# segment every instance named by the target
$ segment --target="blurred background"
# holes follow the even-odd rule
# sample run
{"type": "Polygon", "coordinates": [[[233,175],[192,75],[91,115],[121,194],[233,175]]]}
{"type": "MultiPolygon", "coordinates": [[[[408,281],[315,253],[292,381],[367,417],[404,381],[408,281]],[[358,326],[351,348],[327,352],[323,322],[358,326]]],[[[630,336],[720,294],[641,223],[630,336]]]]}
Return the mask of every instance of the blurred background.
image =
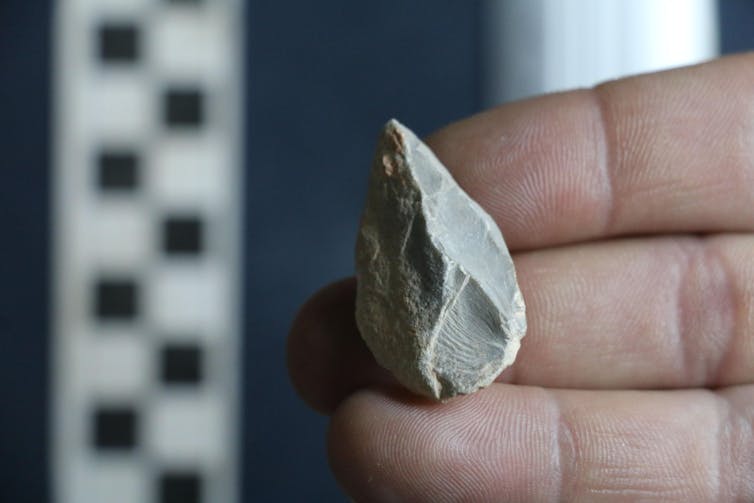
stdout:
{"type": "MultiPolygon", "coordinates": [[[[284,348],[287,331],[298,306],[323,284],[352,273],[352,251],[376,133],[387,118],[396,117],[422,135],[495,103],[539,91],[590,82],[630,67],[624,45],[602,53],[602,62],[580,67],[577,76],[544,72],[546,50],[576,36],[563,19],[582,19],[583,11],[559,16],[560,22],[521,34],[521,2],[387,1],[282,2],[258,0],[246,3],[243,81],[243,171],[244,181],[242,279],[242,422],[237,435],[242,501],[347,501],[328,470],[325,451],[326,418],[309,410],[295,395],[287,379],[284,348]],[[624,66],[610,65],[623,57],[624,66]],[[519,79],[505,78],[505,71],[519,79]]],[[[0,246],[0,455],[0,502],[45,502],[53,499],[50,423],[54,376],[51,359],[53,326],[52,265],[53,119],[54,115],[53,26],[54,3],[49,0],[1,0],[0,5],[0,228],[6,231],[0,246]]],[[[708,50],[728,53],[754,48],[754,1],[722,0],[704,15],[714,29],[698,28],[713,43],[694,49],[698,55],[708,50]]],[[[699,1],[652,1],[675,41],[689,34],[670,21],[690,22],[689,12],[699,1]]],[[[571,52],[595,43],[594,37],[572,44],[571,52]]],[[[684,44],[671,56],[694,59],[684,44]]],[[[561,0],[559,8],[568,11],[570,2],[561,0]]],[[[589,23],[600,24],[600,16],[591,16],[589,23]]],[[[639,49],[650,55],[653,45],[645,46],[639,49]]]]}

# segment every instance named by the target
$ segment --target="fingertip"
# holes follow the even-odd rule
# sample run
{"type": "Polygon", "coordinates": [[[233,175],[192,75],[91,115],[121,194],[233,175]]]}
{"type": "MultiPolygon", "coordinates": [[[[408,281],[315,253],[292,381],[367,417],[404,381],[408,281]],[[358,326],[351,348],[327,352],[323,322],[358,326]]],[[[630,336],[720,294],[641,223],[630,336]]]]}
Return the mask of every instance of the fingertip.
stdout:
{"type": "Polygon", "coordinates": [[[304,401],[318,412],[329,413],[336,405],[331,384],[333,379],[325,373],[335,359],[332,337],[338,337],[339,332],[353,330],[349,322],[348,309],[352,306],[353,288],[353,280],[341,280],[322,289],[309,299],[299,310],[290,329],[287,346],[287,366],[293,386],[304,401]]]}
{"type": "Polygon", "coordinates": [[[321,290],[304,304],[294,319],[287,342],[287,365],[292,384],[303,400],[315,410],[324,414],[330,414],[342,400],[355,390],[373,383],[390,381],[387,372],[378,366],[360,336],[354,318],[356,282],[352,277],[332,284],[321,290]]]}
{"type": "Polygon", "coordinates": [[[454,398],[445,403],[434,402],[397,388],[387,387],[366,389],[347,397],[335,411],[328,434],[328,451],[331,468],[343,489],[357,501],[491,501],[530,500],[554,494],[553,484],[542,484],[541,479],[553,476],[548,413],[543,406],[543,393],[536,389],[496,384],[472,395],[454,398]]]}
{"type": "MultiPolygon", "coordinates": [[[[418,438],[413,435],[395,431],[396,415],[400,416],[400,409],[426,400],[396,386],[391,388],[386,387],[362,389],[352,394],[343,401],[334,412],[327,434],[328,462],[339,484],[355,501],[365,502],[400,501],[419,501],[412,483],[424,479],[403,470],[404,457],[417,451],[412,443],[418,438]]],[[[409,471],[422,468],[423,462],[409,463],[409,471]]]]}

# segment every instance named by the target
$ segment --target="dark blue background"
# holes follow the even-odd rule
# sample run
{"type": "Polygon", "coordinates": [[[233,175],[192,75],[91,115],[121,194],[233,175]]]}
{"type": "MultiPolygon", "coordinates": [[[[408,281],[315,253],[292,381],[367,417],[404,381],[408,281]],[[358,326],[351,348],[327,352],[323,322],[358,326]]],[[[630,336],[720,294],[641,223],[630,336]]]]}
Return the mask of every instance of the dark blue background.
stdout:
{"type": "MultiPolygon", "coordinates": [[[[244,403],[245,409],[243,476],[246,501],[346,501],[328,471],[324,447],[326,419],[308,410],[295,396],[287,380],[284,359],[285,336],[296,307],[322,284],[352,272],[352,248],[376,132],[385,120],[395,115],[422,134],[478,110],[478,3],[444,0],[357,2],[350,1],[298,2],[253,1],[248,10],[246,172],[247,198],[244,403]]],[[[0,283],[0,502],[47,502],[49,482],[47,451],[49,294],[50,36],[50,0],[0,0],[0,283]]],[[[721,5],[722,51],[737,51],[754,46],[754,1],[724,0],[721,5]]]]}

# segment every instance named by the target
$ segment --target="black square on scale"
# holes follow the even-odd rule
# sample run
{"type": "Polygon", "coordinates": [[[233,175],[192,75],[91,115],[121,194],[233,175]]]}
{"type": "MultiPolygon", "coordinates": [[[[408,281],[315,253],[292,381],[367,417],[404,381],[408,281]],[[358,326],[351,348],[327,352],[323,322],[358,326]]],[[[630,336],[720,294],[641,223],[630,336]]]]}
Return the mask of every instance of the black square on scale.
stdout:
{"type": "Polygon", "coordinates": [[[162,238],[163,250],[165,254],[170,255],[197,256],[203,251],[203,227],[202,222],[197,216],[169,216],[163,221],[162,238]]]}
{"type": "Polygon", "coordinates": [[[133,63],[137,62],[140,56],[140,49],[139,45],[140,31],[138,27],[132,23],[122,22],[107,22],[100,26],[98,31],[99,59],[105,63],[133,63]]]}
{"type": "Polygon", "coordinates": [[[100,278],[95,285],[94,297],[94,308],[96,317],[101,320],[106,321],[127,321],[135,318],[138,313],[138,288],[136,282],[132,279],[124,277],[122,278],[100,278]]]}
{"type": "Polygon", "coordinates": [[[135,410],[129,407],[101,407],[96,409],[93,416],[92,433],[92,442],[95,448],[99,450],[127,450],[132,449],[136,446],[137,440],[137,416],[135,410]]]}
{"type": "Polygon", "coordinates": [[[175,384],[182,385],[196,385],[200,383],[202,379],[202,355],[201,348],[195,344],[169,344],[162,349],[160,358],[161,378],[162,382],[169,385],[175,384]]]}
{"type": "Polygon", "coordinates": [[[202,126],[204,119],[204,97],[202,92],[197,88],[170,88],[164,92],[163,101],[163,121],[166,127],[173,129],[196,129],[202,126]]]}
{"type": "Polygon", "coordinates": [[[137,155],[134,151],[124,150],[104,149],[99,155],[97,160],[98,180],[98,184],[101,189],[105,191],[128,191],[136,189],[139,183],[139,160],[137,155]]]}
{"type": "Polygon", "coordinates": [[[190,471],[175,471],[171,472],[164,472],[159,479],[159,503],[201,503],[202,481],[198,473],[190,471]]]}

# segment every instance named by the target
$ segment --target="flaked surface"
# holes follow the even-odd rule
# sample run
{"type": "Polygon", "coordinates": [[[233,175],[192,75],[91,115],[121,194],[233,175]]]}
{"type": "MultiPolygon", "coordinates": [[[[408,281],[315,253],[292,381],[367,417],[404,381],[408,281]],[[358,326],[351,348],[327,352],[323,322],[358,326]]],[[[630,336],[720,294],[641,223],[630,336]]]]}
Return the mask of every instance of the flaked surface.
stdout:
{"type": "Polygon", "coordinates": [[[460,188],[447,170],[424,143],[397,121],[391,120],[384,126],[373,164],[367,201],[357,241],[356,264],[358,278],[356,320],[362,336],[378,362],[393,373],[408,388],[418,393],[440,399],[470,393],[491,383],[502,370],[513,362],[526,330],[525,306],[516,279],[513,263],[502,236],[492,218],[460,188]]]}

